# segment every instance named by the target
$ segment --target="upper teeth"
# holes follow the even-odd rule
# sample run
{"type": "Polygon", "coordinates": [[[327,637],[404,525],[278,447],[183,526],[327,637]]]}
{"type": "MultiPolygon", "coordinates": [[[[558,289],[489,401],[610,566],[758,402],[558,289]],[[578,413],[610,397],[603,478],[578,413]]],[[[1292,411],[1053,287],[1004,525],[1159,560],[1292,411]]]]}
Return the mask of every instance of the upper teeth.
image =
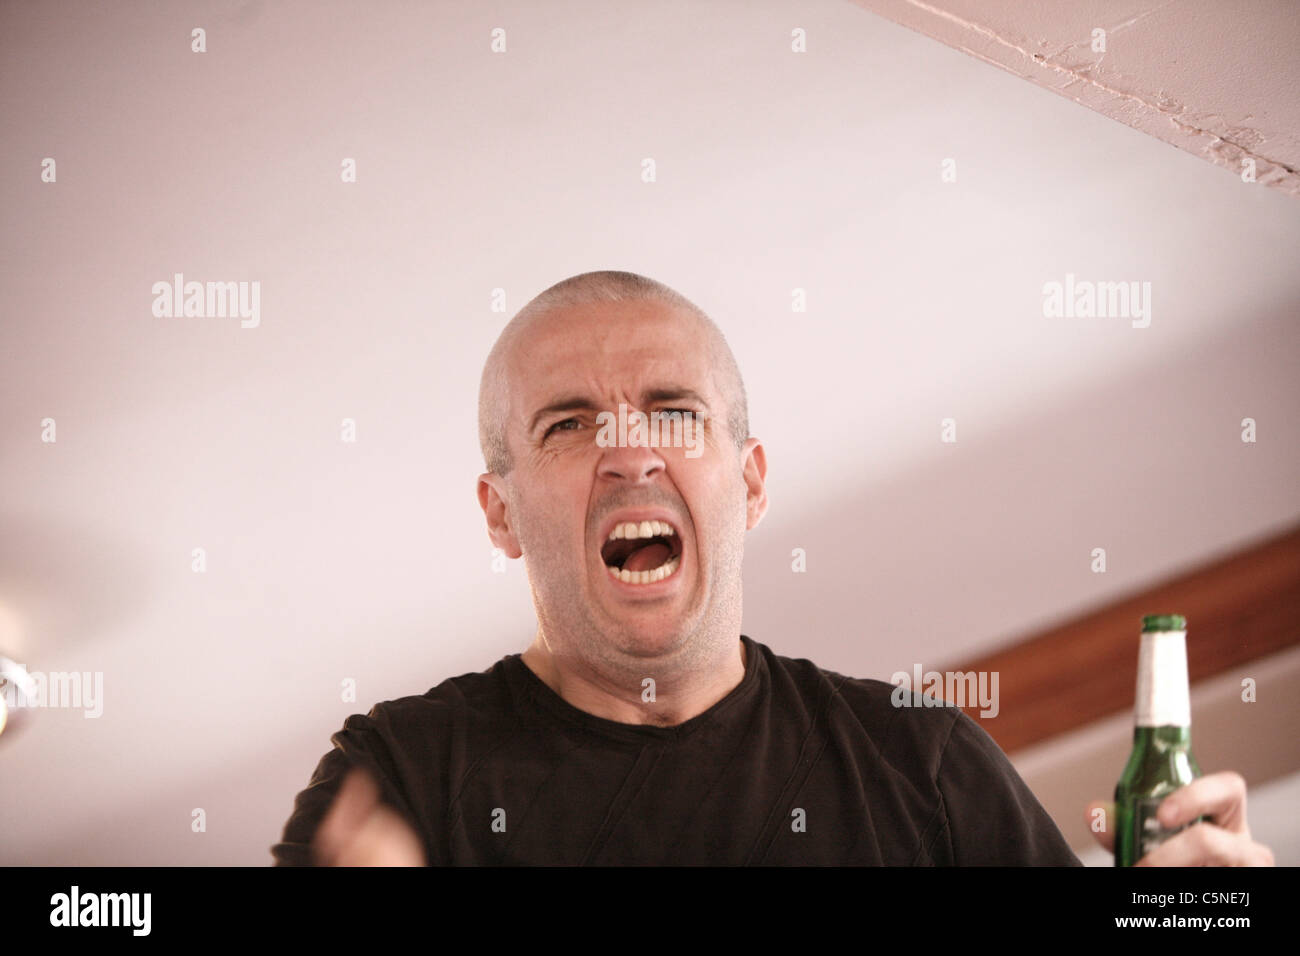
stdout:
{"type": "Polygon", "coordinates": [[[672,527],[665,522],[652,520],[639,522],[628,522],[615,525],[609,536],[609,540],[624,538],[631,539],[648,538],[659,536],[670,536],[674,533],[672,527]]]}

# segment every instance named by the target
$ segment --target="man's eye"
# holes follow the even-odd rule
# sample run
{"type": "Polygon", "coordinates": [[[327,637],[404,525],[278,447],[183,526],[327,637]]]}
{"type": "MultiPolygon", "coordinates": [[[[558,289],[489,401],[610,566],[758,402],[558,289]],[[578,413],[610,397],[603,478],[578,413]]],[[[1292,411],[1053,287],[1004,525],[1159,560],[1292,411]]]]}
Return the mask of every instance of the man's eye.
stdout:
{"type": "Polygon", "coordinates": [[[554,432],[558,430],[563,430],[567,431],[574,430],[580,424],[576,418],[570,418],[557,422],[548,428],[545,437],[549,437],[554,432]],[[573,425],[573,428],[567,428],[563,426],[573,425]]]}

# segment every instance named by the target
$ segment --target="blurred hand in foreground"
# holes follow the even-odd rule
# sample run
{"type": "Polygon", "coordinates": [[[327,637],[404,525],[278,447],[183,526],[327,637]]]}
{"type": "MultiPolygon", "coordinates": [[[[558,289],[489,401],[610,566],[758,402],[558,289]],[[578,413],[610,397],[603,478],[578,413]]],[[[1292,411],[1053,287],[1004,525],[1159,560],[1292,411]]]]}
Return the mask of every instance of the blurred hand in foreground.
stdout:
{"type": "Polygon", "coordinates": [[[381,802],[379,789],[370,775],[359,768],[349,772],[312,843],[319,866],[423,866],[426,862],[422,843],[415,831],[393,810],[381,802]]]}

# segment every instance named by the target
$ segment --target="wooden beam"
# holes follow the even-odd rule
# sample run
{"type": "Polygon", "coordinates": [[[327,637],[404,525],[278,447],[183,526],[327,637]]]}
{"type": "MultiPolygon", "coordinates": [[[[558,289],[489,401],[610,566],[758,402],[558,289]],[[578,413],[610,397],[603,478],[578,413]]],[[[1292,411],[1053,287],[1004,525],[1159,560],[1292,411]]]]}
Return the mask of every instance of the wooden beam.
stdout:
{"type": "Polygon", "coordinates": [[[1141,618],[1148,614],[1182,614],[1188,618],[1187,650],[1190,681],[1195,683],[1300,642],[1300,530],[1299,526],[1278,537],[986,655],[947,670],[960,671],[996,671],[999,675],[999,714],[993,718],[978,718],[979,704],[964,708],[1008,753],[1133,707],[1141,618]]]}

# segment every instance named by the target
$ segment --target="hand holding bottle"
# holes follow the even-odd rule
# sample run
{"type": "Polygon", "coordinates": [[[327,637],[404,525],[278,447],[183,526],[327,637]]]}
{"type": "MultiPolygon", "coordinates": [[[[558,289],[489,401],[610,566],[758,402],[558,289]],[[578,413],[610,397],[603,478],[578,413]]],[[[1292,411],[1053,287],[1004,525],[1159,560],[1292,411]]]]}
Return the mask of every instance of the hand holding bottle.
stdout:
{"type": "MultiPolygon", "coordinates": [[[[1157,815],[1161,826],[1171,830],[1200,817],[1206,818],[1164,841],[1137,862],[1136,866],[1275,866],[1274,855],[1269,847],[1252,840],[1246,818],[1246,783],[1240,775],[1230,770],[1200,777],[1174,791],[1161,802],[1157,815]]],[[[1101,808],[1107,821],[1115,818],[1113,802],[1095,801],[1087,807],[1087,818],[1090,824],[1097,818],[1095,811],[1101,808]]],[[[1108,826],[1093,834],[1105,849],[1114,852],[1114,830],[1108,826]]]]}
{"type": "Polygon", "coordinates": [[[1203,777],[1191,750],[1191,714],[1186,640],[1188,623],[1183,615],[1148,615],[1143,617],[1138,659],[1134,744],[1115,790],[1114,803],[1092,802],[1086,811],[1095,836],[1112,853],[1117,866],[1274,865],[1271,850],[1252,840],[1246,822],[1246,784],[1239,774],[1228,771],[1203,777]]]}

